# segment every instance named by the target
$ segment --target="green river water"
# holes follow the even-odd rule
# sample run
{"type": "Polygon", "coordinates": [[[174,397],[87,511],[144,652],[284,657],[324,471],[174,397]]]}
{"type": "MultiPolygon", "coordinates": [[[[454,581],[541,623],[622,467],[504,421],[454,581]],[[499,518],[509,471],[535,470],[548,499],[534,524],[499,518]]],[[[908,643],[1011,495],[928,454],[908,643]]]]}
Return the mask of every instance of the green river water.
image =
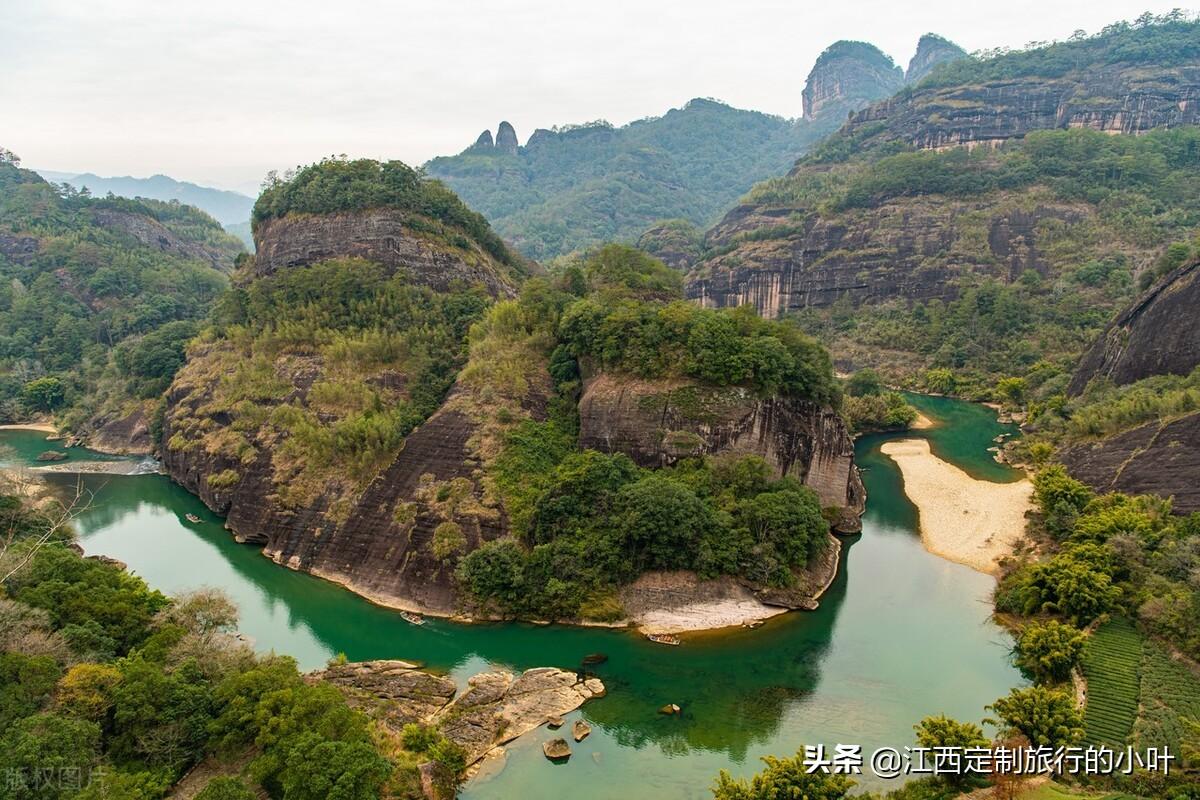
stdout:
{"type": "MultiPolygon", "coordinates": [[[[552,735],[543,728],[508,746],[507,766],[464,787],[462,798],[655,798],[661,800],[710,797],[708,788],[719,769],[746,775],[758,769],[760,756],[792,754],[804,743],[853,743],[873,747],[912,745],[912,725],[925,715],[941,713],[975,721],[984,716],[983,707],[1022,681],[1009,660],[1010,638],[988,618],[992,578],[926,553],[916,532],[916,515],[893,463],[878,453],[879,444],[895,434],[861,438],[856,449],[869,497],[862,535],[845,540],[841,572],[815,612],[786,614],[757,629],[692,636],[679,647],[662,647],[625,631],[516,624],[461,625],[432,619],[419,628],[337,586],[275,565],[250,546],[237,544],[198,500],[162,475],[81,477],[96,499],[76,523],[86,552],[119,558],[153,586],[169,593],[205,585],[224,588],[241,607],[241,629],[261,649],[290,654],[310,670],[341,651],[351,659],[400,658],[419,661],[460,681],[487,668],[577,667],[587,653],[606,653],[609,661],[591,669],[603,679],[609,694],[576,711],[594,730],[565,765],[553,765],[541,756],[540,743],[552,735]],[[656,710],[668,702],[684,708],[680,717],[661,716],[656,710]],[[186,522],[186,512],[203,518],[199,525],[186,522]]],[[[1013,481],[1019,474],[994,462],[985,448],[1005,429],[988,408],[949,399],[915,396],[909,399],[940,426],[917,434],[929,438],[935,452],[981,478],[1013,481]]],[[[3,431],[0,438],[26,460],[49,448],[42,433],[3,431]]],[[[54,482],[74,486],[75,476],[55,475],[54,482]]],[[[868,777],[865,786],[885,788],[868,777]]]]}

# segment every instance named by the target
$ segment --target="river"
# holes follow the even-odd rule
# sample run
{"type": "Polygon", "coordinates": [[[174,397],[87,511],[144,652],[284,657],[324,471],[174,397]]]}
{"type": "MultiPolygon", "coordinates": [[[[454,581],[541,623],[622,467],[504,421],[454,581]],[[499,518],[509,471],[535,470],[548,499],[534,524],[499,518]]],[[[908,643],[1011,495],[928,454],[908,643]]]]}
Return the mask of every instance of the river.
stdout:
{"type": "MultiPolygon", "coordinates": [[[[605,653],[609,661],[591,669],[602,677],[609,693],[568,717],[585,717],[594,730],[565,765],[553,765],[541,756],[540,743],[551,734],[541,729],[510,746],[505,768],[468,784],[460,796],[467,799],[654,797],[658,800],[704,799],[718,770],[752,774],[764,754],[789,755],[806,743],[902,747],[913,743],[912,725],[925,715],[941,713],[968,720],[981,720],[984,706],[1023,681],[1009,661],[1010,638],[989,619],[992,578],[926,553],[916,532],[916,512],[904,494],[898,470],[877,448],[895,434],[863,437],[856,446],[869,497],[862,535],[845,540],[841,572],[815,611],[782,615],[758,629],[696,635],[675,648],[656,645],[625,631],[517,624],[463,625],[432,619],[419,628],[337,586],[275,565],[251,545],[238,545],[198,500],[162,475],[80,477],[95,499],[76,521],[84,550],[120,559],[155,588],[171,593],[204,585],[223,588],[241,607],[241,629],[259,648],[292,655],[307,670],[342,652],[350,659],[404,658],[450,674],[459,682],[487,668],[578,667],[586,654],[605,653]],[[669,702],[684,708],[680,717],[661,716],[656,710],[669,702]],[[188,512],[202,518],[197,525],[183,519],[188,512]]],[[[986,449],[995,435],[1008,430],[988,408],[944,398],[912,397],[912,401],[940,426],[911,434],[929,438],[935,453],[981,478],[1005,481],[1020,475],[993,461],[986,449]]],[[[0,438],[26,460],[51,447],[38,432],[2,431],[0,438]]],[[[56,485],[74,486],[75,476],[54,475],[56,485]]],[[[867,778],[866,787],[886,788],[867,778]]]]}

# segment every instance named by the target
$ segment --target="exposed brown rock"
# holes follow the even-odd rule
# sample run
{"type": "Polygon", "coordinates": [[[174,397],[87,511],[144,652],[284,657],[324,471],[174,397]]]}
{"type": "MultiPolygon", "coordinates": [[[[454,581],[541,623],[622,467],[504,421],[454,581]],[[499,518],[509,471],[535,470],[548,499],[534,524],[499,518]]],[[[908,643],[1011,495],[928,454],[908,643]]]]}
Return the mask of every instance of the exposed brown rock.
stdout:
{"type": "Polygon", "coordinates": [[[905,74],[905,83],[917,83],[934,70],[937,66],[966,57],[967,53],[959,46],[940,36],[928,32],[920,38],[915,54],[910,61],[905,74]]]}
{"type": "Polygon", "coordinates": [[[543,743],[543,752],[545,757],[551,760],[564,760],[570,757],[571,750],[566,740],[560,737],[547,741],[543,743]]]}
{"type": "Polygon", "coordinates": [[[572,735],[575,742],[580,742],[588,736],[592,731],[591,726],[582,720],[577,720],[573,723],[572,730],[572,735]]]}
{"type": "Polygon", "coordinates": [[[105,208],[91,208],[92,219],[97,225],[130,236],[143,245],[170,254],[208,262],[215,269],[226,272],[232,268],[229,254],[180,237],[156,220],[140,214],[105,208]]]}
{"type": "Polygon", "coordinates": [[[902,71],[889,58],[874,46],[863,42],[839,41],[827,48],[818,58],[808,76],[802,95],[804,117],[809,119],[834,118],[844,119],[848,112],[890,95],[901,87],[904,79],[902,71]]]}
{"type": "Polygon", "coordinates": [[[1200,425],[1200,413],[1193,413],[1170,421],[1149,423],[1101,441],[1072,445],[1059,452],[1058,457],[1072,475],[1088,484],[1098,492],[1118,491],[1130,494],[1148,493],[1174,498],[1173,510],[1185,514],[1200,510],[1200,425]]]}
{"type": "Polygon", "coordinates": [[[1196,316],[1200,305],[1200,262],[1178,268],[1160,280],[1117,316],[1084,356],[1074,374],[1068,388],[1069,394],[1080,394],[1095,378],[1105,378],[1120,386],[1155,375],[1171,374],[1187,375],[1200,363],[1200,319],[1196,316]]]}
{"type": "Polygon", "coordinates": [[[497,152],[510,155],[516,155],[518,150],[518,139],[513,127],[508,121],[501,121],[498,127],[495,142],[495,148],[497,152]]]}
{"type": "Polygon", "coordinates": [[[713,387],[680,380],[647,381],[601,374],[588,380],[579,404],[581,446],[607,452],[624,452],[643,467],[662,467],[685,457],[726,453],[751,454],[763,457],[778,475],[794,475],[817,493],[823,506],[854,509],[854,523],[847,523],[853,532],[865,503],[864,491],[853,461],[853,444],[839,415],[815,404],[775,397],[761,398],[743,387],[713,387]]]}
{"type": "Polygon", "coordinates": [[[461,248],[424,234],[412,223],[417,219],[408,213],[392,209],[379,209],[374,211],[320,215],[293,215],[265,221],[255,232],[256,253],[253,274],[257,277],[271,274],[281,269],[311,264],[338,257],[355,257],[377,262],[392,271],[403,272],[416,282],[445,291],[456,281],[468,285],[483,284],[492,295],[509,297],[515,295],[515,275],[464,236],[461,248]]]}

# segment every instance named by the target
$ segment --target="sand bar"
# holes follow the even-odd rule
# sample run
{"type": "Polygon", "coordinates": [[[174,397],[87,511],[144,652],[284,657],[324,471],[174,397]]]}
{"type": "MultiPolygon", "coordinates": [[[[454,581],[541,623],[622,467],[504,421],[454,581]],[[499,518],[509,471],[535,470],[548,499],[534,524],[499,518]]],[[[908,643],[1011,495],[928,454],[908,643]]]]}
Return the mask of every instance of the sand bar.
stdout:
{"type": "Polygon", "coordinates": [[[56,427],[48,423],[23,423],[21,424],[8,424],[0,425],[0,430],[28,430],[42,432],[55,435],[58,431],[56,427]]]}
{"type": "Polygon", "coordinates": [[[986,573],[995,574],[998,570],[997,558],[1010,554],[1025,530],[1025,513],[1030,507],[1033,484],[1027,479],[1011,483],[997,483],[975,479],[959,468],[935,456],[925,439],[904,439],[884,443],[880,451],[894,460],[903,475],[905,493],[918,509],[921,534],[926,549],[935,554],[986,573]]]}

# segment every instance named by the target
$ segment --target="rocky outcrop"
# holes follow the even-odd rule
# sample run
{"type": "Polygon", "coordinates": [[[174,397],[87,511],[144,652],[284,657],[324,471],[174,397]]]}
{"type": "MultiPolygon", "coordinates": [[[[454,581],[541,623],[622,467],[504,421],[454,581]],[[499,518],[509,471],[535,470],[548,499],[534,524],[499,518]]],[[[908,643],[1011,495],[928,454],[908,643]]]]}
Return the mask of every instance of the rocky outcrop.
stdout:
{"type": "Polygon", "coordinates": [[[232,265],[228,253],[182,238],[156,220],[144,215],[107,208],[100,207],[90,209],[94,224],[133,238],[141,244],[167,254],[195,259],[209,263],[213,268],[227,273],[232,265]]]}
{"type": "Polygon", "coordinates": [[[905,82],[910,84],[917,83],[932,72],[940,64],[952,62],[967,56],[966,51],[952,42],[936,34],[928,33],[920,38],[916,51],[909,63],[905,75],[905,82]]]}
{"type": "Polygon", "coordinates": [[[89,421],[91,430],[84,435],[89,449],[117,455],[151,455],[155,450],[156,444],[151,437],[150,422],[144,406],[140,405],[126,413],[99,417],[89,421]]]}
{"type": "Polygon", "coordinates": [[[1173,510],[1177,513],[1185,514],[1200,510],[1200,422],[1200,412],[1173,419],[1149,423],[1097,442],[1087,442],[1066,447],[1058,453],[1058,457],[1072,475],[1088,484],[1098,492],[1118,491],[1130,494],[1153,494],[1174,499],[1173,510]]]}
{"type": "Polygon", "coordinates": [[[29,236],[13,235],[0,231],[0,258],[4,258],[13,263],[22,265],[28,263],[39,251],[39,240],[29,236]]]}
{"type": "Polygon", "coordinates": [[[1037,130],[1081,127],[1112,133],[1136,134],[1156,128],[1200,123],[1200,65],[1163,68],[1141,65],[1114,65],[1088,68],[1057,77],[1032,76],[949,86],[927,87],[894,97],[852,114],[842,133],[851,136],[870,130],[873,141],[901,140],[918,148],[941,148],[959,145],[995,144],[1037,130]]]}
{"type": "Polygon", "coordinates": [[[1068,387],[1069,394],[1080,395],[1092,380],[1102,377],[1119,386],[1155,375],[1171,374],[1187,375],[1200,363],[1200,321],[1196,317],[1200,304],[1200,262],[1178,268],[1160,280],[1117,316],[1083,357],[1068,387]]]}
{"type": "Polygon", "coordinates": [[[498,126],[495,143],[495,148],[498,153],[508,155],[516,155],[518,150],[518,142],[514,127],[508,121],[502,121],[498,126]]]}
{"type": "Polygon", "coordinates": [[[373,211],[317,215],[293,215],[267,220],[255,230],[256,254],[253,271],[255,277],[269,275],[279,270],[341,257],[361,258],[378,263],[392,271],[406,273],[413,281],[445,291],[454,283],[481,284],[494,296],[511,296],[515,294],[515,275],[463,235],[458,237],[456,244],[424,233],[432,223],[399,210],[378,209],[373,211]]]}
{"type": "Polygon", "coordinates": [[[480,760],[490,751],[540,727],[548,718],[573,712],[589,699],[605,695],[605,688],[600,679],[553,668],[529,669],[518,675],[502,671],[482,673],[469,678],[467,689],[456,697],[456,684],[448,678],[424,672],[417,665],[402,661],[371,661],[336,665],[311,675],[310,679],[330,682],[342,689],[352,704],[369,710],[394,733],[399,734],[407,723],[418,722],[436,726],[446,737],[464,749],[468,766],[480,760]]]}
{"type": "Polygon", "coordinates": [[[702,251],[702,234],[696,227],[686,220],[669,220],[657,224],[648,229],[639,237],[636,246],[640,249],[659,259],[669,266],[681,272],[686,272],[701,259],[702,251]]]}
{"type": "Polygon", "coordinates": [[[824,119],[844,119],[848,113],[894,93],[903,85],[904,77],[900,68],[887,56],[874,46],[863,42],[839,41],[827,48],[818,58],[808,76],[802,95],[804,117],[814,121],[824,119]]]}
{"type": "Polygon", "coordinates": [[[856,532],[865,502],[863,487],[853,460],[853,443],[840,416],[832,410],[807,402],[777,397],[760,398],[747,388],[709,386],[681,380],[648,381],[602,374],[587,380],[579,405],[580,446],[606,452],[624,452],[643,467],[663,467],[685,457],[730,453],[762,456],[778,475],[792,475],[817,492],[823,506],[847,509],[837,528],[844,532],[856,532]]]}
{"type": "Polygon", "coordinates": [[[484,130],[479,136],[475,142],[468,150],[468,152],[487,152],[493,150],[495,146],[492,135],[491,130],[484,130]]]}
{"type": "Polygon", "coordinates": [[[1029,207],[1002,197],[965,200],[931,196],[916,201],[900,198],[869,209],[855,209],[839,213],[821,213],[748,205],[737,206],[708,234],[707,243],[716,253],[688,274],[686,296],[706,307],[754,306],[760,315],[769,319],[809,307],[826,307],[845,296],[855,305],[897,298],[914,300],[953,299],[958,290],[955,278],[966,273],[1010,282],[1029,269],[1044,275],[1050,272],[1039,231],[1049,220],[1071,225],[1089,222],[1096,212],[1087,206],[1048,202],[1029,207]]]}

